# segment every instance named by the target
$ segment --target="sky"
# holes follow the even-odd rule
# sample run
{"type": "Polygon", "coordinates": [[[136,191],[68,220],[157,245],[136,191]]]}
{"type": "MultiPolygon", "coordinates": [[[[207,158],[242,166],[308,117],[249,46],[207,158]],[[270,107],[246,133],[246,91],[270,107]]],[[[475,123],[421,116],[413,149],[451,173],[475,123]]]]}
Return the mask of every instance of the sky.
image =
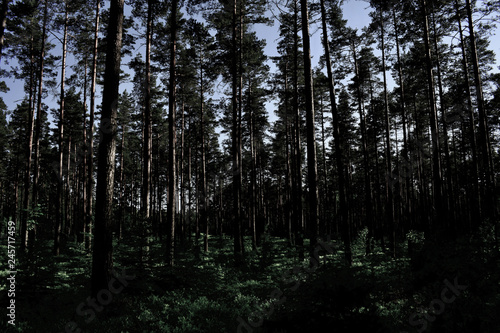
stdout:
{"type": "MultiPolygon", "coordinates": [[[[370,22],[368,14],[370,10],[368,2],[357,0],[345,0],[343,7],[343,14],[349,26],[360,30],[370,22]]],[[[274,56],[278,55],[276,48],[278,35],[279,23],[275,22],[274,26],[267,26],[262,24],[256,25],[251,29],[256,30],[258,37],[266,39],[267,43],[265,50],[265,54],[269,56],[274,56]]],[[[22,80],[4,79],[11,90],[7,93],[0,93],[11,112],[18,105],[24,97],[23,84],[22,80]]],[[[312,34],[311,39],[311,46],[312,62],[313,68],[316,66],[323,51],[323,47],[321,43],[321,33],[319,24],[311,25],[310,30],[312,34]]],[[[494,68],[498,72],[500,60],[500,38],[495,36],[491,38],[491,43],[490,48],[496,53],[497,63],[494,68]]],[[[44,101],[51,108],[56,108],[57,96],[50,96],[44,101]]],[[[275,107],[273,102],[269,102],[267,105],[271,123],[275,118],[273,111],[275,107]]],[[[122,84],[121,90],[126,89],[131,90],[131,84],[122,84]]],[[[271,60],[268,65],[271,67],[271,72],[274,72],[275,67],[271,60]]],[[[122,62],[123,69],[127,61],[125,58],[122,62]]],[[[6,66],[2,60],[1,67],[6,66]]],[[[52,41],[57,45],[58,41],[52,41]]],[[[499,33],[497,28],[495,34],[499,33]]],[[[126,16],[129,11],[126,10],[126,16]]],[[[59,45],[58,49],[62,49],[59,45]]]]}

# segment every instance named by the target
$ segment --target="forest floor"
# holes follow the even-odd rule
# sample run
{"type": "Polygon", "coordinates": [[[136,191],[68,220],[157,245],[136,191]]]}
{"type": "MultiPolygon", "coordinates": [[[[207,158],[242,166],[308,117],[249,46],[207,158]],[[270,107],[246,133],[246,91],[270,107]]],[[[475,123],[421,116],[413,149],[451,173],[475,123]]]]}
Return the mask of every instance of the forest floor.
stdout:
{"type": "MultiPolygon", "coordinates": [[[[143,263],[139,237],[114,244],[114,258],[117,278],[109,292],[104,290],[97,304],[88,298],[90,287],[91,256],[78,244],[69,241],[60,257],[51,256],[52,242],[39,243],[30,256],[18,254],[18,268],[16,286],[16,327],[6,323],[8,316],[1,314],[1,332],[132,332],[194,332],[318,332],[330,327],[333,332],[500,332],[498,317],[500,313],[500,268],[498,252],[495,248],[491,230],[483,229],[475,237],[449,242],[424,241],[421,234],[411,235],[415,249],[408,255],[407,241],[401,242],[397,250],[398,258],[393,259],[378,245],[370,255],[365,255],[366,231],[353,243],[353,265],[346,266],[340,240],[326,240],[316,247],[320,256],[319,264],[305,255],[305,261],[299,261],[297,251],[284,240],[270,237],[265,240],[258,253],[252,252],[248,238],[244,265],[235,266],[231,237],[209,237],[209,252],[197,251],[193,245],[179,248],[176,264],[172,269],[165,265],[165,249],[159,245],[150,248],[148,265],[143,263]]],[[[0,290],[6,290],[8,269],[0,271],[0,290]]],[[[0,299],[3,310],[7,302],[7,293],[1,292],[0,299]]],[[[2,244],[0,251],[6,254],[6,246],[2,244]]]]}

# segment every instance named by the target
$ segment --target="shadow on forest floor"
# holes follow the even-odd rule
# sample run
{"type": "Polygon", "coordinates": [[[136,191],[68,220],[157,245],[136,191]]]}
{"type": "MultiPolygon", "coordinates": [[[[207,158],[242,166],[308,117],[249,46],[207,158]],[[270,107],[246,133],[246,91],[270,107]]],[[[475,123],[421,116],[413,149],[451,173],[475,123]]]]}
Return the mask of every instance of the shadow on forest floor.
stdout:
{"type": "MultiPolygon", "coordinates": [[[[299,262],[296,249],[289,246],[286,240],[270,237],[256,253],[248,247],[244,265],[235,267],[231,238],[210,237],[208,253],[197,251],[192,245],[179,249],[176,267],[165,267],[165,249],[160,245],[151,246],[148,265],[140,259],[147,256],[141,249],[139,237],[127,242],[116,242],[114,252],[115,266],[136,277],[100,311],[94,311],[95,318],[91,318],[92,307],[86,303],[89,291],[91,257],[78,245],[68,243],[65,251],[57,258],[51,255],[51,242],[40,243],[31,256],[19,254],[16,293],[16,328],[10,327],[5,332],[65,332],[66,325],[75,325],[73,332],[116,332],[316,332],[327,328],[333,332],[499,332],[500,326],[496,321],[500,306],[500,269],[490,232],[483,230],[475,238],[439,244],[420,239],[410,256],[405,241],[398,248],[399,258],[393,259],[378,247],[371,255],[364,254],[364,232],[353,245],[354,260],[351,268],[344,265],[342,248],[336,240],[331,242],[333,253],[320,258],[320,264],[313,268],[299,262]]],[[[1,274],[0,288],[5,291],[7,273],[5,269],[1,274]]],[[[7,294],[1,293],[1,303],[6,304],[7,294]]],[[[6,327],[6,315],[2,315],[2,330],[6,327]]]]}

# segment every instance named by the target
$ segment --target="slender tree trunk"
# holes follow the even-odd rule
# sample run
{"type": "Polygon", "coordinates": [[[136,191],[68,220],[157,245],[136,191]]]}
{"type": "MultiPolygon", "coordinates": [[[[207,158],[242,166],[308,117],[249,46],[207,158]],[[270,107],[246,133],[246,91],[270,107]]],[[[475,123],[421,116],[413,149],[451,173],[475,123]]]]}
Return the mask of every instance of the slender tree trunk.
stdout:
{"type": "Polygon", "coordinates": [[[204,94],[203,69],[203,62],[201,54],[200,56],[200,127],[201,149],[201,187],[202,191],[201,196],[201,225],[205,228],[204,233],[204,251],[208,253],[208,235],[209,229],[207,211],[208,205],[206,171],[205,134],[205,125],[204,94]]]}
{"type": "Polygon", "coordinates": [[[472,95],[470,87],[469,69],[465,46],[458,0],[456,0],[455,5],[459,30],[460,42],[464,79],[463,81],[466,92],[467,104],[468,128],[468,134],[471,147],[472,159],[472,164],[471,177],[474,188],[474,191],[471,197],[472,201],[474,215],[481,219],[482,213],[481,206],[482,198],[482,194],[479,188],[479,184],[478,157],[475,128],[475,124],[472,100],[472,95]]]}
{"type": "Polygon", "coordinates": [[[32,153],[34,121],[34,108],[32,107],[32,103],[30,103],[28,118],[27,138],[26,143],[26,159],[24,177],[24,182],[23,205],[23,212],[19,215],[21,215],[21,234],[20,236],[21,240],[20,245],[21,251],[25,249],[27,245],[27,221],[29,217],[28,208],[29,210],[30,177],[31,173],[32,153]]]}
{"type": "MultiPolygon", "coordinates": [[[[57,193],[58,195],[57,200],[56,223],[54,245],[54,254],[59,256],[60,250],[60,243],[61,231],[64,222],[63,219],[64,198],[63,167],[64,143],[64,116],[65,88],[65,77],[66,57],[68,18],[68,10],[66,2],[65,4],[65,18],[63,42],[63,52],[61,74],[61,80],[59,114],[59,135],[58,139],[59,151],[59,174],[57,188],[57,193]]],[[[65,177],[69,178],[69,172],[65,177]]]]}
{"type": "MultiPolygon", "coordinates": [[[[192,177],[192,167],[191,148],[189,145],[188,150],[188,155],[187,159],[188,167],[187,173],[188,175],[188,179],[187,183],[188,187],[188,204],[187,223],[187,227],[186,225],[188,236],[189,242],[191,242],[192,234],[191,235],[192,230],[191,225],[192,216],[191,218],[192,204],[192,195],[191,197],[192,191],[191,181],[192,177]]],[[[188,131],[188,133],[191,128],[191,121],[189,121],[188,131]]]]}
{"type": "Polygon", "coordinates": [[[437,30],[435,16],[434,12],[432,13],[433,35],[433,41],[436,54],[436,66],[438,85],[438,89],[441,112],[441,119],[443,131],[443,144],[445,156],[446,170],[446,183],[447,189],[443,188],[443,193],[448,193],[448,195],[443,197],[443,204],[446,204],[446,213],[445,226],[449,233],[454,226],[453,220],[454,206],[454,198],[455,198],[453,185],[451,171],[451,161],[448,140],[448,126],[446,112],[446,102],[444,96],[444,92],[442,80],[440,58],[437,37],[437,30]]]}
{"type": "Polygon", "coordinates": [[[321,223],[321,227],[320,232],[321,235],[326,235],[327,229],[327,224],[329,223],[326,212],[327,212],[329,202],[328,197],[327,165],[326,144],[325,118],[324,120],[323,95],[321,95],[320,107],[321,107],[320,114],[321,112],[321,136],[322,162],[322,168],[323,170],[321,176],[322,180],[323,192],[320,196],[322,210],[320,219],[321,223]]]}
{"type": "Polygon", "coordinates": [[[493,172],[493,166],[490,143],[489,134],[486,111],[484,105],[484,101],[481,76],[479,69],[479,64],[477,52],[476,39],[474,29],[474,24],[472,14],[472,8],[470,0],[466,0],[466,6],[468,22],[470,47],[471,52],[475,86],[478,112],[479,128],[479,136],[478,143],[481,154],[480,166],[484,173],[485,191],[486,189],[484,206],[488,216],[492,217],[496,215],[497,205],[495,194],[496,195],[493,172]]]}
{"type": "Polygon", "coordinates": [[[233,177],[233,203],[234,237],[234,251],[236,263],[240,263],[243,253],[241,214],[241,182],[239,151],[240,146],[238,140],[240,136],[239,129],[238,104],[237,95],[238,97],[238,65],[237,61],[240,50],[238,50],[237,29],[237,25],[236,21],[237,17],[237,0],[233,0],[232,27],[232,62],[231,66],[232,84],[232,150],[233,165],[232,167],[233,177]]]}
{"type": "Polygon", "coordinates": [[[392,180],[392,157],[391,148],[390,131],[389,108],[387,85],[386,65],[385,60],[385,34],[383,12],[381,7],[379,13],[381,33],[382,68],[384,91],[384,110],[385,130],[386,162],[386,212],[389,226],[390,250],[393,257],[397,254],[395,252],[396,250],[394,204],[394,184],[392,180]]]}
{"type": "Polygon", "coordinates": [[[34,45],[33,47],[34,39],[32,34],[31,38],[30,53],[31,60],[30,65],[29,101],[29,107],[27,125],[28,123],[26,142],[26,152],[24,178],[23,180],[24,190],[22,202],[22,211],[19,213],[21,222],[20,228],[21,236],[21,240],[20,247],[22,251],[27,247],[27,221],[29,217],[28,210],[29,206],[30,180],[32,157],[32,148],[34,132],[34,106],[35,100],[34,96],[36,92],[35,79],[35,64],[34,45]]]}
{"type": "Polygon", "coordinates": [[[242,246],[241,248],[243,255],[245,254],[244,235],[243,225],[242,221],[244,216],[242,212],[241,202],[242,196],[243,172],[242,165],[243,167],[242,150],[242,122],[243,100],[243,42],[244,32],[243,19],[245,2],[244,0],[239,2],[239,38],[238,43],[239,47],[238,56],[238,78],[239,82],[238,93],[238,97],[237,134],[238,132],[237,139],[238,168],[238,177],[240,205],[240,225],[241,231],[239,234],[242,246]]]}
{"type": "Polygon", "coordinates": [[[287,236],[290,245],[294,245],[293,237],[292,218],[292,214],[291,197],[293,193],[292,190],[292,184],[290,148],[291,144],[290,136],[290,132],[291,124],[289,124],[288,114],[289,110],[288,97],[289,93],[288,92],[288,61],[285,65],[285,99],[284,103],[285,127],[285,134],[286,156],[286,175],[285,180],[286,184],[285,199],[285,219],[287,227],[287,236]]]}
{"type": "Polygon", "coordinates": [[[303,37],[304,57],[305,94],[306,100],[306,115],[307,137],[307,154],[309,193],[309,218],[310,240],[311,254],[319,236],[319,204],[317,182],[317,160],[316,153],[315,130],[314,104],[313,97],[313,85],[310,49],[309,23],[308,4],[308,0],[301,0],[302,32],[303,37]]]}
{"type": "Polygon", "coordinates": [[[120,198],[119,200],[120,204],[120,208],[118,233],[118,237],[121,241],[122,237],[124,220],[125,208],[126,204],[124,199],[125,197],[125,186],[124,163],[124,150],[125,142],[126,126],[123,122],[122,127],[121,147],[120,160],[120,198]]]}
{"type": "Polygon", "coordinates": [[[141,200],[141,209],[143,220],[141,220],[143,236],[145,239],[145,248],[143,252],[142,260],[149,262],[149,251],[150,243],[149,239],[151,231],[150,229],[151,223],[150,215],[151,216],[150,206],[151,200],[151,172],[152,150],[152,134],[151,111],[151,51],[153,10],[152,5],[153,0],[148,0],[147,3],[148,8],[147,11],[146,48],[145,90],[144,103],[143,143],[143,158],[141,200]]]}
{"type": "MultiPolygon", "coordinates": [[[[42,123],[42,97],[43,79],[45,59],[46,28],[47,20],[47,3],[45,3],[44,18],[44,25],[42,31],[42,42],[39,66],[39,73],[37,105],[37,111],[34,138],[34,160],[33,181],[32,204],[32,209],[36,209],[38,203],[39,175],[40,147],[39,149],[40,138],[40,134],[42,123]]],[[[36,226],[33,226],[28,233],[28,243],[32,243],[28,246],[32,247],[36,233],[36,226]]],[[[66,11],[65,32],[67,28],[67,9],[66,11]]],[[[63,63],[64,65],[64,58],[63,63]]]]}
{"type": "MultiPolygon", "coordinates": [[[[326,22],[326,12],[324,2],[324,0],[321,0],[321,12],[322,20],[323,40],[327,69],[329,94],[332,111],[332,117],[336,162],[338,171],[340,206],[340,213],[341,219],[340,224],[342,227],[342,234],[345,250],[345,260],[348,265],[352,265],[352,255],[351,248],[349,220],[348,221],[349,214],[347,198],[347,190],[344,170],[345,168],[342,158],[343,153],[342,150],[338,112],[337,108],[335,92],[334,79],[331,65],[330,52],[328,40],[328,34],[326,22]]],[[[311,158],[308,153],[308,160],[311,158]]],[[[313,128],[314,130],[314,124],[312,124],[313,128]]],[[[311,238],[311,245],[313,242],[311,238]]],[[[309,125],[308,126],[308,133],[309,131],[309,125]]]]}
{"type": "Polygon", "coordinates": [[[85,248],[90,251],[91,247],[92,220],[93,213],[92,209],[93,189],[93,177],[94,147],[93,143],[94,127],[95,95],[96,89],[97,65],[98,45],[99,22],[100,16],[100,0],[96,0],[95,24],[94,35],[93,57],[91,89],[90,106],[89,123],[88,160],[88,180],[87,187],[88,196],[86,206],[87,204],[87,215],[85,224],[85,228],[87,236],[85,239],[85,248]]]}
{"type": "Polygon", "coordinates": [[[410,194],[412,190],[412,186],[410,180],[410,172],[409,168],[410,164],[408,153],[407,126],[407,114],[405,96],[405,89],[403,77],[403,65],[402,65],[400,48],[399,31],[396,14],[396,8],[393,6],[393,19],[395,35],[397,59],[398,76],[400,95],[400,105],[402,118],[403,144],[402,155],[404,163],[403,170],[405,181],[405,193],[404,204],[405,206],[404,211],[407,221],[412,214],[411,209],[410,194]]]}
{"type": "Polygon", "coordinates": [[[111,276],[113,265],[112,229],[113,225],[113,199],[115,164],[115,156],[116,146],[115,142],[116,132],[116,122],[119,93],[120,72],[124,0],[111,0],[107,39],[106,63],[104,77],[104,84],[100,130],[101,137],[98,154],[98,169],[96,193],[96,214],[95,221],[91,284],[91,295],[95,298],[100,290],[107,290],[111,276]]]}
{"type": "Polygon", "coordinates": [[[354,66],[355,64],[355,74],[358,78],[356,85],[358,108],[359,116],[360,120],[361,140],[363,157],[364,177],[365,196],[366,216],[368,229],[368,233],[366,243],[366,254],[370,253],[372,250],[371,242],[374,235],[374,217],[372,197],[371,179],[369,169],[368,152],[366,123],[366,119],[363,108],[362,96],[359,78],[359,73],[357,57],[356,47],[353,39],[352,43],[354,66]]]}
{"type": "MultiPolygon", "coordinates": [[[[43,78],[44,72],[45,54],[46,32],[46,28],[48,16],[48,5],[45,1],[44,11],[44,15],[42,33],[42,41],[40,58],[39,67],[39,73],[37,105],[37,111],[34,142],[35,148],[33,178],[32,209],[36,208],[38,201],[38,195],[39,167],[39,146],[42,116],[42,98],[43,78]]],[[[36,231],[33,226],[33,229],[29,233],[29,237],[33,242],[36,231]]],[[[23,237],[25,237],[23,233],[23,237]]]]}
{"type": "Polygon", "coordinates": [[[83,113],[83,132],[82,143],[84,155],[79,157],[82,158],[83,156],[82,164],[83,162],[82,175],[82,205],[81,209],[82,214],[81,221],[79,224],[80,227],[78,231],[79,236],[78,241],[80,243],[84,243],[85,235],[85,221],[87,214],[87,194],[88,196],[87,188],[88,184],[87,171],[87,167],[88,163],[87,158],[88,151],[87,136],[87,90],[88,86],[87,81],[87,54],[85,57],[84,78],[84,82],[83,113]]]}
{"type": "Polygon", "coordinates": [[[67,147],[68,147],[67,151],[67,155],[65,169],[66,173],[65,183],[63,186],[63,190],[62,209],[64,212],[64,222],[62,226],[62,230],[66,230],[66,235],[70,237],[71,231],[72,222],[70,218],[71,202],[72,195],[70,185],[70,181],[71,175],[70,171],[71,155],[72,140],[70,131],[69,131],[68,142],[67,147]]]}
{"type": "Polygon", "coordinates": [[[440,156],[440,147],[437,120],[437,114],[435,100],[435,95],[433,67],[429,36],[429,28],[427,6],[426,0],[422,0],[423,21],[425,50],[426,55],[426,65],[428,85],[429,110],[432,147],[433,182],[434,221],[439,224],[443,223],[442,218],[442,190],[440,156]]]}
{"type": "MultiPolygon", "coordinates": [[[[250,136],[250,144],[251,166],[251,184],[250,207],[250,223],[252,235],[252,248],[254,251],[257,250],[257,239],[256,220],[257,210],[256,193],[257,189],[256,178],[257,178],[256,159],[255,136],[254,131],[254,116],[253,109],[254,108],[250,107],[250,124],[249,128],[250,136]]],[[[251,83],[249,83],[249,93],[248,91],[249,100],[251,99],[251,83]]]]}
{"type": "Polygon", "coordinates": [[[300,121],[299,104],[298,76],[299,68],[298,50],[299,46],[298,35],[298,23],[299,17],[298,0],[294,0],[294,48],[293,59],[294,63],[292,75],[294,88],[293,97],[294,128],[293,133],[293,153],[294,161],[292,187],[293,185],[292,191],[294,194],[294,211],[293,218],[295,241],[296,246],[299,252],[299,259],[303,261],[304,257],[303,241],[304,235],[304,227],[302,197],[302,158],[300,121]]]}
{"type": "Polygon", "coordinates": [[[170,69],[169,96],[169,114],[168,118],[169,126],[169,171],[168,178],[169,182],[168,195],[168,201],[167,224],[169,228],[167,249],[168,247],[168,265],[173,267],[174,263],[175,235],[175,207],[176,185],[175,155],[176,135],[176,127],[175,123],[176,119],[176,67],[177,25],[178,0],[172,0],[172,10],[170,20],[171,20],[170,69]]]}
{"type": "Polygon", "coordinates": [[[184,90],[185,89],[181,88],[182,93],[181,118],[181,138],[179,175],[180,201],[180,235],[181,243],[184,247],[186,238],[185,231],[186,233],[185,216],[185,189],[184,166],[184,161],[185,139],[185,99],[184,90]]]}

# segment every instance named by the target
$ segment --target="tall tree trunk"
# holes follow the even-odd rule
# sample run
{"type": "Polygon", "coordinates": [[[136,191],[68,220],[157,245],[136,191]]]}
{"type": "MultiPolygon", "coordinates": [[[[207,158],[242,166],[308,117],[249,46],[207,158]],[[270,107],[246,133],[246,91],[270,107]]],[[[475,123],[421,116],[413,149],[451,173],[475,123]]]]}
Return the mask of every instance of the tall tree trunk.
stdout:
{"type": "Polygon", "coordinates": [[[120,69],[121,57],[124,0],[111,0],[109,21],[107,35],[107,41],[106,64],[105,68],[100,133],[101,138],[98,153],[98,169],[96,191],[96,208],[91,284],[91,295],[95,298],[100,290],[107,290],[111,276],[113,263],[112,253],[113,199],[116,143],[115,145],[117,108],[119,95],[120,69]]]}
{"type": "Polygon", "coordinates": [[[470,0],[466,0],[466,5],[469,33],[470,48],[471,52],[477,103],[479,126],[479,135],[478,144],[481,152],[480,169],[484,170],[485,196],[484,206],[488,216],[492,216],[496,215],[497,205],[495,194],[496,193],[495,189],[493,172],[493,166],[490,143],[489,134],[486,111],[485,111],[481,77],[479,69],[479,64],[477,52],[476,39],[472,14],[472,8],[470,0]]]}
{"type": "MultiPolygon", "coordinates": [[[[39,148],[40,135],[42,120],[42,95],[43,81],[45,57],[46,29],[48,16],[47,11],[47,4],[45,1],[44,11],[44,15],[42,33],[41,51],[39,61],[38,84],[37,110],[36,115],[36,122],[34,134],[34,153],[33,187],[32,198],[32,210],[36,208],[38,202],[37,198],[38,196],[39,164],[39,155],[40,157],[39,148]]],[[[35,234],[35,225],[29,232],[25,231],[21,233],[23,242],[22,247],[29,241],[31,244],[34,240],[35,234]]]]}
{"type": "Polygon", "coordinates": [[[242,246],[241,249],[244,256],[245,252],[244,237],[243,223],[242,223],[244,215],[243,215],[241,206],[243,177],[243,173],[242,142],[242,122],[243,100],[243,43],[244,31],[243,20],[245,1],[243,0],[239,2],[239,38],[238,43],[239,47],[238,56],[238,78],[239,82],[238,93],[238,104],[237,127],[237,140],[238,168],[238,177],[240,205],[240,225],[241,231],[239,234],[242,246]]]}
{"type": "Polygon", "coordinates": [[[292,190],[292,181],[291,168],[290,146],[291,148],[290,132],[291,124],[289,124],[288,114],[289,110],[288,95],[289,95],[288,90],[288,61],[285,65],[285,94],[284,109],[285,121],[285,134],[286,156],[286,175],[285,180],[286,184],[285,197],[285,219],[287,227],[287,236],[290,246],[294,244],[293,238],[292,217],[292,211],[291,198],[293,193],[292,190]]]}
{"type": "MultiPolygon", "coordinates": [[[[39,167],[40,155],[39,147],[40,139],[40,134],[42,123],[42,101],[43,79],[45,59],[46,28],[48,16],[47,11],[48,5],[46,1],[44,12],[44,17],[42,33],[42,39],[41,52],[39,66],[39,79],[38,86],[37,109],[36,121],[34,137],[35,150],[34,157],[33,183],[32,202],[32,209],[36,209],[38,202],[39,173],[40,165],[39,167]]],[[[32,247],[36,233],[36,226],[33,226],[28,233],[28,241],[32,247]]],[[[66,10],[65,32],[67,28],[67,12],[66,10]]],[[[64,47],[62,51],[65,51],[64,47]]],[[[64,65],[64,58],[63,63],[64,65]]]]}
{"type": "Polygon", "coordinates": [[[232,84],[232,152],[233,165],[232,167],[233,179],[233,223],[234,229],[234,249],[235,259],[237,264],[241,261],[243,253],[242,231],[241,218],[241,184],[240,163],[241,163],[239,151],[240,147],[239,140],[240,135],[239,130],[238,103],[238,57],[240,50],[238,50],[237,27],[236,18],[237,20],[237,0],[233,0],[232,27],[232,62],[231,66],[232,84]]]}
{"type": "Polygon", "coordinates": [[[144,110],[143,139],[143,168],[141,196],[141,209],[143,220],[141,220],[143,236],[145,239],[145,249],[141,260],[148,262],[149,258],[149,239],[151,231],[150,228],[151,222],[150,218],[151,186],[151,172],[152,150],[152,134],[151,111],[151,53],[152,31],[152,4],[153,0],[148,0],[147,3],[148,8],[147,11],[146,48],[146,64],[145,83],[144,110]]]}
{"type": "Polygon", "coordinates": [[[307,154],[309,197],[309,219],[310,241],[311,254],[319,236],[319,204],[317,182],[317,162],[316,153],[315,130],[314,104],[313,101],[313,85],[311,59],[310,38],[309,33],[308,0],[301,0],[302,32],[303,37],[304,57],[305,94],[306,100],[306,116],[307,138],[307,154]]]}
{"type": "Polygon", "coordinates": [[[323,207],[320,213],[320,219],[321,223],[320,234],[323,235],[327,235],[329,220],[327,216],[328,207],[329,203],[328,186],[327,173],[327,165],[326,142],[326,137],[325,122],[323,102],[323,95],[320,96],[321,128],[321,139],[322,161],[322,172],[321,176],[322,180],[321,183],[323,187],[322,192],[320,195],[320,200],[322,203],[321,207],[323,207]]]}
{"type": "MultiPolygon", "coordinates": [[[[68,19],[68,11],[67,4],[65,4],[65,16],[64,33],[62,45],[63,49],[63,53],[61,71],[61,80],[59,114],[59,135],[58,139],[59,159],[59,174],[57,188],[57,200],[56,223],[54,245],[54,254],[59,256],[60,250],[60,243],[61,231],[63,224],[63,204],[64,200],[63,189],[64,184],[63,181],[63,159],[64,151],[63,153],[64,145],[64,122],[65,80],[66,55],[68,19]]],[[[65,176],[69,178],[69,173],[65,176]]]]}
{"type": "MultiPolygon", "coordinates": [[[[256,193],[257,189],[256,178],[257,178],[256,157],[255,136],[254,131],[254,116],[253,109],[254,108],[250,107],[250,124],[249,128],[250,136],[250,144],[251,166],[251,183],[250,206],[250,224],[252,236],[252,249],[255,251],[257,248],[257,235],[256,220],[257,210],[256,193]]],[[[251,94],[251,82],[249,82],[249,90],[248,94],[249,104],[250,106],[251,94]]]]}
{"type": "Polygon", "coordinates": [[[391,147],[390,132],[389,109],[387,86],[386,64],[385,61],[385,34],[383,12],[382,8],[380,6],[379,11],[381,34],[382,69],[384,92],[384,115],[385,125],[386,167],[386,213],[388,222],[390,245],[389,247],[393,258],[396,254],[395,226],[394,205],[394,184],[391,180],[393,174],[392,171],[392,158],[391,147]]]}
{"type": "Polygon", "coordinates": [[[90,103],[89,125],[88,158],[88,180],[87,187],[88,196],[86,206],[87,204],[87,215],[85,223],[85,228],[87,236],[85,239],[85,248],[90,251],[91,247],[92,220],[93,213],[92,209],[93,189],[93,169],[94,147],[93,143],[94,127],[95,95],[96,89],[97,65],[98,47],[99,20],[100,18],[100,0],[96,0],[95,24],[94,33],[93,59],[92,70],[91,92],[90,103]]]}
{"type": "Polygon", "coordinates": [[[402,120],[403,140],[403,144],[402,155],[404,163],[403,170],[405,181],[404,211],[407,223],[412,214],[411,209],[410,194],[412,190],[412,185],[410,181],[410,163],[408,153],[407,126],[407,114],[405,96],[405,89],[403,77],[403,67],[401,57],[399,31],[396,14],[396,9],[394,5],[393,10],[393,20],[395,35],[397,59],[398,76],[400,95],[400,104],[402,120]]]}
{"type": "Polygon", "coordinates": [[[482,213],[481,208],[482,194],[479,188],[479,182],[478,157],[475,128],[475,124],[472,100],[472,95],[470,87],[469,69],[462,27],[459,5],[458,0],[456,0],[455,3],[460,40],[460,46],[461,50],[464,79],[463,81],[466,92],[467,104],[468,128],[468,134],[471,147],[472,159],[472,164],[471,177],[474,188],[474,191],[471,197],[474,215],[481,219],[482,213]]]}
{"type": "Polygon", "coordinates": [[[32,148],[34,132],[34,106],[35,100],[34,96],[36,92],[35,77],[35,65],[34,42],[33,34],[31,35],[30,54],[30,71],[29,94],[29,107],[27,125],[28,123],[26,142],[26,152],[24,176],[23,183],[24,181],[24,190],[22,202],[22,211],[19,213],[21,222],[20,224],[21,240],[20,248],[23,250],[27,247],[27,221],[29,217],[28,210],[29,206],[30,180],[32,157],[32,148]]]}
{"type": "Polygon", "coordinates": [[[121,153],[120,156],[120,196],[119,201],[120,211],[119,216],[118,237],[121,241],[123,230],[124,220],[125,208],[126,204],[124,199],[125,197],[125,186],[124,163],[124,148],[125,144],[126,126],[124,122],[122,125],[122,134],[120,148],[121,153]]]}
{"type": "Polygon", "coordinates": [[[372,250],[372,241],[375,231],[374,224],[371,180],[369,168],[368,146],[367,142],[368,140],[366,126],[366,119],[363,104],[359,76],[359,72],[356,47],[353,39],[352,43],[354,66],[355,64],[355,74],[358,78],[356,86],[358,109],[360,121],[361,139],[362,150],[363,156],[364,178],[365,196],[366,216],[368,229],[368,233],[366,243],[366,254],[370,253],[372,250]]]}
{"type": "Polygon", "coordinates": [[[454,198],[455,198],[452,178],[451,169],[451,160],[448,141],[448,127],[446,111],[446,102],[444,96],[444,92],[442,80],[440,58],[440,54],[438,46],[437,28],[434,11],[432,14],[433,34],[433,42],[436,55],[436,65],[438,84],[438,89],[441,112],[441,119],[443,131],[443,144],[445,156],[446,170],[446,189],[443,187],[443,193],[447,193],[449,195],[443,197],[443,204],[446,204],[446,210],[445,227],[450,233],[455,226],[453,215],[454,213],[454,198]]]}
{"type": "MultiPolygon", "coordinates": [[[[324,0],[321,0],[321,12],[322,20],[323,40],[327,69],[329,94],[332,111],[332,117],[335,151],[335,155],[338,172],[340,205],[340,215],[341,219],[340,224],[342,227],[342,236],[345,248],[345,259],[349,266],[352,264],[352,257],[351,248],[349,220],[348,221],[349,214],[346,189],[347,191],[345,176],[345,167],[342,158],[343,154],[340,141],[341,139],[339,125],[339,119],[336,101],[334,79],[331,65],[330,52],[328,40],[328,34],[326,22],[326,12],[324,2],[324,0]]],[[[310,157],[308,153],[308,161],[310,157]]],[[[313,128],[314,130],[314,124],[312,124],[313,128]]],[[[313,242],[311,238],[311,245],[313,242]]],[[[309,125],[308,126],[308,133],[309,131],[309,125]]]]}
{"type": "Polygon", "coordinates": [[[69,236],[72,230],[71,227],[73,222],[70,218],[71,203],[71,199],[73,195],[71,191],[70,184],[71,172],[70,174],[71,154],[72,140],[70,130],[69,133],[67,147],[67,155],[65,169],[66,167],[66,172],[65,183],[63,187],[62,211],[64,211],[64,222],[62,226],[63,230],[66,230],[66,235],[69,236]]]}
{"type": "Polygon", "coordinates": [[[207,212],[208,206],[206,171],[205,132],[205,124],[204,93],[203,70],[203,59],[201,54],[200,57],[200,128],[201,150],[201,191],[202,189],[201,198],[201,223],[204,228],[204,251],[208,253],[208,235],[209,229],[207,212]]]}
{"type": "Polygon", "coordinates": [[[87,176],[87,168],[88,164],[87,157],[88,152],[87,135],[87,90],[88,86],[87,79],[87,54],[85,59],[84,76],[84,86],[83,109],[83,141],[82,143],[84,155],[79,157],[82,158],[83,156],[82,164],[83,162],[82,175],[82,213],[81,222],[79,222],[79,234],[78,243],[84,243],[85,235],[85,221],[87,214],[87,194],[88,196],[87,188],[89,180],[87,176]]]}
{"type": "Polygon", "coordinates": [[[441,224],[442,222],[442,185],[441,176],[440,153],[440,147],[437,120],[437,115],[435,99],[435,93],[433,67],[430,44],[429,33],[428,12],[426,0],[422,0],[423,21],[426,65],[428,85],[429,112],[430,118],[430,123],[432,146],[433,183],[434,222],[441,224]]]}
{"type": "Polygon", "coordinates": [[[185,234],[186,230],[185,219],[185,189],[184,166],[184,161],[185,139],[185,99],[184,90],[185,89],[181,88],[182,94],[181,117],[181,138],[180,157],[179,170],[180,204],[180,234],[181,244],[184,245],[186,239],[185,234]]]}
{"type": "Polygon", "coordinates": [[[176,185],[175,155],[176,135],[176,127],[175,123],[176,119],[176,63],[177,26],[178,0],[172,0],[172,10],[170,20],[171,20],[170,63],[169,101],[169,114],[168,118],[169,126],[169,159],[168,163],[169,167],[168,178],[169,183],[168,186],[168,201],[167,224],[169,228],[167,249],[168,247],[168,265],[173,267],[174,263],[175,235],[175,207],[176,185]]]}
{"type": "Polygon", "coordinates": [[[294,86],[293,99],[294,128],[293,133],[293,170],[292,191],[294,194],[294,203],[293,218],[295,242],[297,248],[299,252],[299,259],[303,261],[304,257],[303,241],[304,235],[304,227],[302,197],[302,158],[300,121],[299,104],[298,74],[299,70],[299,61],[298,57],[299,49],[298,33],[299,28],[298,24],[299,18],[298,0],[294,0],[294,45],[293,60],[294,64],[292,77],[294,86]]]}

